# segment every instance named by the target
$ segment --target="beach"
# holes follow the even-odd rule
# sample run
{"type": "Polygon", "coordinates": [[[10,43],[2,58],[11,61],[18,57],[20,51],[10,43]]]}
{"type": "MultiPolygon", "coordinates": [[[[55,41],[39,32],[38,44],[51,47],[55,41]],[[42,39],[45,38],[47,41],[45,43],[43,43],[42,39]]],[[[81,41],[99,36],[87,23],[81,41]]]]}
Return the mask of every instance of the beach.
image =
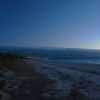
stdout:
{"type": "MultiPolygon", "coordinates": [[[[57,62],[53,61],[51,62],[43,60],[27,60],[27,63],[31,65],[33,63],[34,63],[36,67],[36,71],[43,74],[44,75],[48,76],[51,79],[55,81],[55,83],[51,85],[51,88],[55,90],[52,90],[55,95],[54,94],[54,98],[58,98],[62,97],[64,99],[71,99],[76,98],[76,100],[80,100],[78,99],[84,100],[88,99],[99,100],[100,98],[100,69],[100,65],[98,64],[94,64],[80,63],[64,62],[57,62]],[[57,94],[56,92],[57,90],[57,94]]],[[[45,95],[46,96],[50,97],[50,93],[48,92],[46,92],[45,95]]],[[[50,86],[47,86],[47,88],[50,88],[50,86]]]]}
{"type": "Polygon", "coordinates": [[[58,62],[52,61],[52,62],[44,60],[26,59],[17,59],[19,60],[14,60],[10,65],[8,69],[9,70],[4,73],[5,77],[4,76],[3,81],[4,79],[6,80],[6,84],[1,91],[2,93],[7,95],[7,98],[3,100],[99,100],[100,98],[100,65],[98,64],[91,64],[81,63],[63,62],[58,62]]]}

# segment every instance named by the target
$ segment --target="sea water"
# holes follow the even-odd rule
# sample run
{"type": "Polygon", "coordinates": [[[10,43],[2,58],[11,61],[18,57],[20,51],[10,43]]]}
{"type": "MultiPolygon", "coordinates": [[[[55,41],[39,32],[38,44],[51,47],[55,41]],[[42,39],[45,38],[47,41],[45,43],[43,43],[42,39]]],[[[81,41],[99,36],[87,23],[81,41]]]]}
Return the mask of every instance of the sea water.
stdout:
{"type": "Polygon", "coordinates": [[[52,61],[63,62],[71,62],[84,63],[89,63],[96,64],[100,64],[100,59],[48,59],[48,61],[52,61]]]}

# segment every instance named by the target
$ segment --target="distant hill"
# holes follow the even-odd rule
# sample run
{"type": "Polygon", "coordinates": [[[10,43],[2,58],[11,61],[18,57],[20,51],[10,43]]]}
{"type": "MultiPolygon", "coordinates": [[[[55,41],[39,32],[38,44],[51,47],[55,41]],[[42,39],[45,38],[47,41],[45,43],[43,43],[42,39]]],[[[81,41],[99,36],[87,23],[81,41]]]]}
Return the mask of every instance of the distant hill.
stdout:
{"type": "Polygon", "coordinates": [[[95,58],[100,59],[100,50],[88,49],[70,48],[64,48],[50,47],[20,47],[6,46],[0,46],[0,52],[11,53],[13,53],[21,55],[29,55],[41,57],[47,56],[53,58],[62,58],[66,59],[64,58],[68,59],[73,58],[75,59],[76,58],[90,58],[88,59],[92,58],[91,59],[95,58]]]}

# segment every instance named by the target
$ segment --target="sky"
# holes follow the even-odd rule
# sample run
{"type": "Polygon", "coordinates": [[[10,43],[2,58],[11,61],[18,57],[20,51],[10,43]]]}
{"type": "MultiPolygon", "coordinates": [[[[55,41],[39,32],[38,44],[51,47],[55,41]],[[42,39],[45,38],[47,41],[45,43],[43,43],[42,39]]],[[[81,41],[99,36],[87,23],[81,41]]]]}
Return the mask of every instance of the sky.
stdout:
{"type": "Polygon", "coordinates": [[[72,48],[79,48],[96,49],[100,49],[100,0],[0,0],[0,46],[22,46],[26,47],[43,46],[57,47],[72,48]]]}

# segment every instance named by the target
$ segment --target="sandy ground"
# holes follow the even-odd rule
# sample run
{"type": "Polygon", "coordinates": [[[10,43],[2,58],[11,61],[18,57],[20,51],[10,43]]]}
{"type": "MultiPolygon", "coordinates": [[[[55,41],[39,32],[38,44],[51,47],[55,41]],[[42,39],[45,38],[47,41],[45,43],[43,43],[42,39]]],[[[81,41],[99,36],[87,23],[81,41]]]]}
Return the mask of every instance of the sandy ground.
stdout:
{"type": "MultiPolygon", "coordinates": [[[[100,65],[98,64],[90,64],[74,63],[69,63],[59,62],[55,62],[36,60],[27,60],[27,63],[31,65],[32,64],[34,63],[36,68],[36,71],[41,73],[46,76],[55,81],[55,83],[50,86],[47,86],[47,88],[51,88],[50,87],[54,89],[52,92],[54,98],[58,98],[62,97],[63,99],[64,100],[68,99],[69,100],[86,100],[86,99],[89,100],[89,99],[94,100],[100,100],[100,65]]],[[[50,92],[46,91],[48,92],[44,93],[45,96],[50,97],[50,92]]]]}
{"type": "MultiPolygon", "coordinates": [[[[17,60],[13,62],[6,73],[4,73],[5,77],[2,78],[6,80],[6,85],[1,91],[5,93],[5,95],[9,97],[10,98],[9,100],[100,100],[100,65],[94,64],[71,63],[57,62],[50,62],[42,60],[38,60],[26,59],[24,60],[17,60]]],[[[1,99],[3,100],[7,100],[9,99],[1,99]]]]}
{"type": "MultiPolygon", "coordinates": [[[[55,81],[52,80],[47,77],[47,76],[35,71],[35,65],[33,64],[31,64],[31,66],[28,64],[23,60],[16,60],[18,61],[14,61],[14,62],[9,68],[9,72],[8,70],[5,74],[4,72],[6,83],[8,84],[1,90],[4,92],[8,94],[9,94],[10,99],[9,100],[49,100],[53,99],[52,100],[54,99],[50,97],[44,97],[42,94],[46,91],[48,91],[44,88],[49,84],[53,84],[55,81]]],[[[4,100],[8,100],[6,97],[6,99],[1,99],[4,100]]]]}

